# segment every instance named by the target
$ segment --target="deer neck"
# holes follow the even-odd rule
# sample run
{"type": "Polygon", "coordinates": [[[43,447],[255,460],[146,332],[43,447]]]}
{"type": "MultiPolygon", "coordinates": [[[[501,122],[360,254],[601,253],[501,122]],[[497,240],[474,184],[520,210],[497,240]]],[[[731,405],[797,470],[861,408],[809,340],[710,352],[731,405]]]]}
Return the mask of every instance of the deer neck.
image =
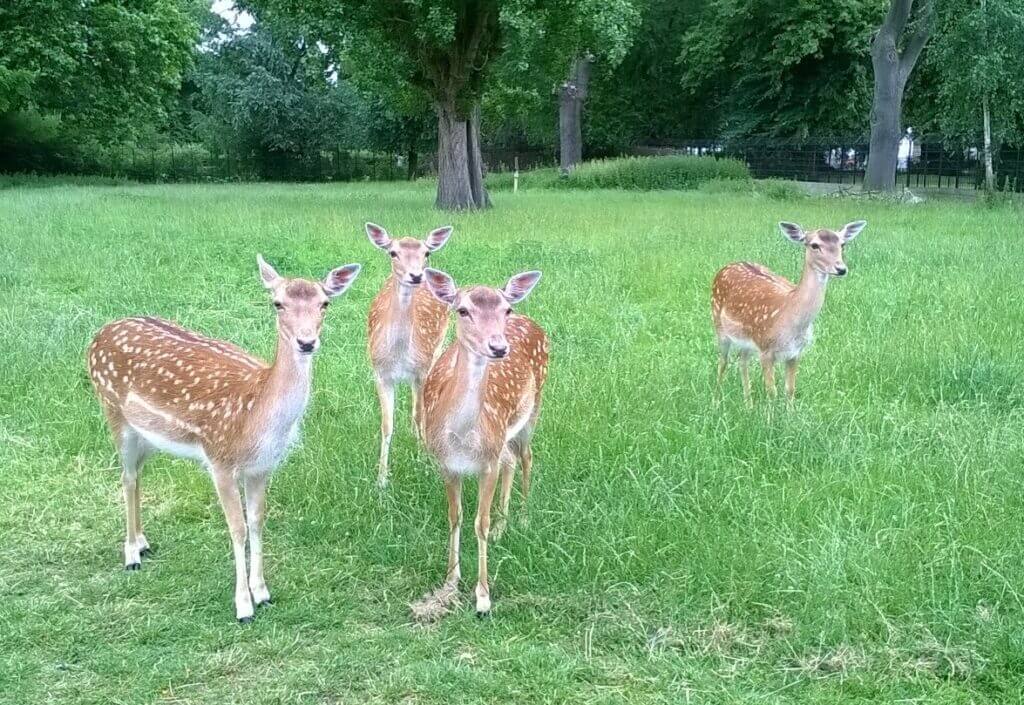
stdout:
{"type": "Polygon", "coordinates": [[[803,272],[799,283],[789,296],[790,319],[794,327],[802,329],[807,328],[814,320],[820,311],[824,301],[829,276],[816,270],[809,262],[805,262],[803,272]]]}
{"type": "Polygon", "coordinates": [[[275,360],[268,372],[258,398],[261,413],[257,415],[267,424],[266,428],[269,433],[286,431],[292,427],[302,416],[308,403],[311,380],[312,356],[296,354],[292,343],[279,333],[275,360]]]}
{"type": "Polygon", "coordinates": [[[391,304],[391,308],[394,318],[399,319],[407,317],[412,307],[411,306],[416,289],[415,287],[403,285],[395,275],[391,276],[391,290],[390,294],[391,304]]]}
{"type": "Polygon", "coordinates": [[[463,344],[457,343],[456,361],[451,390],[449,396],[451,403],[450,413],[446,415],[451,419],[450,428],[452,432],[466,431],[475,424],[480,417],[488,361],[482,356],[472,352],[463,344]]]}

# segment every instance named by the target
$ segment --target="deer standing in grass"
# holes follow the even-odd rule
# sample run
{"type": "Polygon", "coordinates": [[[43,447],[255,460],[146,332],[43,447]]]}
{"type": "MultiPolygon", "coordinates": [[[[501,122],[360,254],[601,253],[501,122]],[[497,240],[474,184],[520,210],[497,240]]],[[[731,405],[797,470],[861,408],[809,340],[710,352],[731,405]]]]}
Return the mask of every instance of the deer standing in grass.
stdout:
{"type": "Polygon", "coordinates": [[[476,475],[479,479],[479,498],[475,526],[478,548],[478,579],[475,592],[477,613],[486,615],[491,607],[487,568],[487,547],[490,529],[490,510],[497,483],[501,479],[500,518],[494,532],[499,535],[506,522],[516,461],[521,462],[523,502],[528,495],[532,462],[531,440],[540,410],[542,389],[547,375],[548,341],[544,332],[533,320],[513,312],[511,307],[525,299],[541,277],[540,272],[527,272],[512,277],[503,289],[475,286],[458,289],[449,274],[429,268],[425,270],[427,287],[445,306],[456,312],[456,337],[429,372],[422,391],[419,419],[421,437],[426,447],[439,461],[447,493],[449,526],[449,552],[445,583],[425,600],[444,610],[457,595],[460,572],[461,487],[464,477],[476,475]]]}
{"type": "Polygon", "coordinates": [[[262,534],[268,476],[284,459],[296,435],[310,395],[312,355],[319,347],[321,327],[328,302],[348,289],[361,269],[356,263],[332,270],[322,282],[283,278],[259,256],[258,261],[263,285],[270,290],[277,315],[278,342],[274,364],[268,365],[231,344],[201,336],[164,320],[149,317],[129,318],[110,323],[99,331],[87,352],[88,369],[121,459],[127,530],[123,561],[127,570],[137,570],[149,545],[141,529],[139,471],[146,457],[155,450],[198,461],[210,472],[230,530],[236,570],[235,605],[238,621],[251,621],[255,605],[269,604],[270,596],[263,575],[262,534]],[[245,561],[247,524],[251,564],[247,575],[245,561]],[[239,483],[244,484],[246,509],[243,515],[239,483]]]}
{"type": "Polygon", "coordinates": [[[778,361],[785,362],[785,388],[789,404],[794,400],[797,370],[800,358],[812,339],[813,323],[822,307],[829,278],[846,276],[847,268],[843,258],[843,248],[867,226],[865,220],[846,224],[839,232],[823,229],[807,233],[798,225],[786,222],[778,224],[787,239],[805,246],[805,261],[801,279],[796,285],[760,265],[746,262],[729,264],[717,273],[712,286],[712,316],[720,354],[715,398],[720,397],[722,380],[725,373],[731,348],[737,348],[745,401],[751,405],[749,359],[754,352],[759,353],[766,392],[770,399],[776,395],[774,368],[778,361]]]}
{"type": "Polygon", "coordinates": [[[366,231],[371,243],[390,254],[392,273],[371,305],[368,318],[368,351],[374,374],[381,412],[381,442],[378,471],[378,486],[385,487],[389,476],[389,452],[394,423],[395,386],[401,383],[410,383],[413,430],[417,432],[417,416],[420,393],[427,374],[441,350],[448,323],[448,309],[421,286],[427,258],[446,244],[452,232],[451,226],[434,229],[424,240],[408,237],[392,239],[383,227],[367,222],[366,231]]]}

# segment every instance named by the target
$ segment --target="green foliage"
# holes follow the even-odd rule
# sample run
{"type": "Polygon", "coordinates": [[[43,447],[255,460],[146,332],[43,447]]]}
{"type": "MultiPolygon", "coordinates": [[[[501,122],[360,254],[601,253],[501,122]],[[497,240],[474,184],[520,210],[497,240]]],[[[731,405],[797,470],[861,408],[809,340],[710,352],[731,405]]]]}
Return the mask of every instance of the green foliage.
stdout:
{"type": "Polygon", "coordinates": [[[794,182],[780,179],[763,179],[754,182],[754,192],[762,195],[771,200],[780,201],[788,201],[799,200],[807,198],[808,194],[804,187],[794,182]]]}
{"type": "Polygon", "coordinates": [[[199,29],[193,15],[198,0],[160,0],[121,2],[110,0],[56,0],[42,4],[34,0],[6,0],[0,7],[0,114],[25,110],[59,114],[63,124],[75,130],[72,140],[87,136],[103,140],[139,135],[153,125],[162,124],[192,56],[199,29]]]}
{"type": "Polygon", "coordinates": [[[937,126],[947,140],[960,145],[967,143],[977,144],[982,130],[982,100],[988,96],[992,118],[993,139],[995,143],[1024,144],[1024,86],[1021,81],[1024,71],[1024,0],[986,0],[984,10],[978,0],[946,0],[939,5],[937,30],[930,46],[926,61],[936,79],[934,108],[937,126]]]}
{"type": "Polygon", "coordinates": [[[871,96],[870,40],[884,13],[888,0],[841,0],[825,3],[814,0],[719,0],[707,3],[691,21],[683,39],[678,61],[682,67],[681,89],[703,107],[704,120],[711,134],[731,137],[764,136],[798,138],[858,135],[866,133],[871,96]]]}
{"type": "Polygon", "coordinates": [[[745,165],[737,160],[690,156],[664,156],[660,157],[633,157],[592,161],[583,163],[567,176],[557,180],[554,185],[559,188],[588,189],[663,190],[676,189],[684,190],[697,188],[700,184],[714,179],[749,180],[751,176],[745,165]]]}
{"type": "Polygon", "coordinates": [[[333,85],[326,80],[320,52],[301,37],[278,39],[274,31],[258,25],[255,31],[235,35],[201,58],[193,80],[197,85],[195,120],[197,132],[213,151],[235,155],[254,161],[263,174],[272,171],[274,163],[287,156],[298,157],[318,155],[322,150],[333,150],[341,145],[356,146],[364,142],[362,106],[352,89],[343,81],[333,85]]]}
{"type": "MultiPolygon", "coordinates": [[[[751,191],[751,177],[745,165],[737,160],[690,156],[662,156],[658,157],[632,157],[596,160],[582,163],[566,177],[555,168],[536,169],[520,173],[520,189],[616,189],[645,191],[656,190],[686,190],[704,187],[717,192],[751,191]],[[719,186],[705,186],[712,182],[719,186]],[[730,188],[722,184],[736,184],[730,188]]],[[[488,175],[487,186],[501,190],[512,189],[512,173],[504,172],[488,175]]]]}

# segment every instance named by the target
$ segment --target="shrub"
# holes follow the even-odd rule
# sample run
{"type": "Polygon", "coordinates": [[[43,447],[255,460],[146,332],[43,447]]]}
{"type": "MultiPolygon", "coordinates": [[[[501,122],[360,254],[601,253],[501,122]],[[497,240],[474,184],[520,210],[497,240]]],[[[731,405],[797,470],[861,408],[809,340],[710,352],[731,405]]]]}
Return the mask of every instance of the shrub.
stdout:
{"type": "Polygon", "coordinates": [[[805,199],[808,195],[806,189],[795,182],[778,179],[768,179],[755,182],[754,187],[754,191],[772,200],[784,201],[805,199]]]}
{"type": "Polygon", "coordinates": [[[585,189],[667,190],[697,189],[701,184],[714,180],[733,180],[750,181],[751,177],[748,169],[742,162],[733,159],[691,156],[674,156],[633,157],[586,162],[578,166],[569,176],[557,179],[553,185],[558,188],[585,189]]]}
{"type": "Polygon", "coordinates": [[[715,178],[700,184],[698,188],[701,192],[711,194],[752,194],[754,191],[754,184],[748,180],[715,178]]]}

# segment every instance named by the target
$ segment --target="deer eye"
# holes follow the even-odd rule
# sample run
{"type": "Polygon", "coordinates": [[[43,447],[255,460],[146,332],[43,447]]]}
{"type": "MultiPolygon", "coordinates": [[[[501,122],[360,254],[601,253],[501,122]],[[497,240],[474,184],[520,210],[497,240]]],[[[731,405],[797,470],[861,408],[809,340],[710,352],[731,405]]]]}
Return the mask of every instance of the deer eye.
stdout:
{"type": "Polygon", "coordinates": [[[467,309],[463,307],[456,310],[460,317],[468,317],[469,313],[467,309]]]}
{"type": "Polygon", "coordinates": [[[507,317],[511,315],[512,311],[512,309],[510,308],[505,310],[505,316],[507,317]]]}
{"type": "Polygon", "coordinates": [[[278,301],[274,301],[273,304],[274,308],[279,311],[283,310],[284,306],[282,302],[278,301]]]}
{"type": "Polygon", "coordinates": [[[814,250],[818,250],[820,249],[820,245],[817,243],[813,243],[809,246],[814,250]]]}
{"type": "Polygon", "coordinates": [[[326,310],[330,304],[330,302],[328,301],[324,301],[321,305],[321,310],[326,310]]]}
{"type": "Polygon", "coordinates": [[[430,253],[429,249],[425,254],[425,258],[429,258],[431,253],[430,253]]]}
{"type": "Polygon", "coordinates": [[[389,253],[390,257],[394,258],[397,257],[397,252],[393,251],[389,251],[389,253]]]}

